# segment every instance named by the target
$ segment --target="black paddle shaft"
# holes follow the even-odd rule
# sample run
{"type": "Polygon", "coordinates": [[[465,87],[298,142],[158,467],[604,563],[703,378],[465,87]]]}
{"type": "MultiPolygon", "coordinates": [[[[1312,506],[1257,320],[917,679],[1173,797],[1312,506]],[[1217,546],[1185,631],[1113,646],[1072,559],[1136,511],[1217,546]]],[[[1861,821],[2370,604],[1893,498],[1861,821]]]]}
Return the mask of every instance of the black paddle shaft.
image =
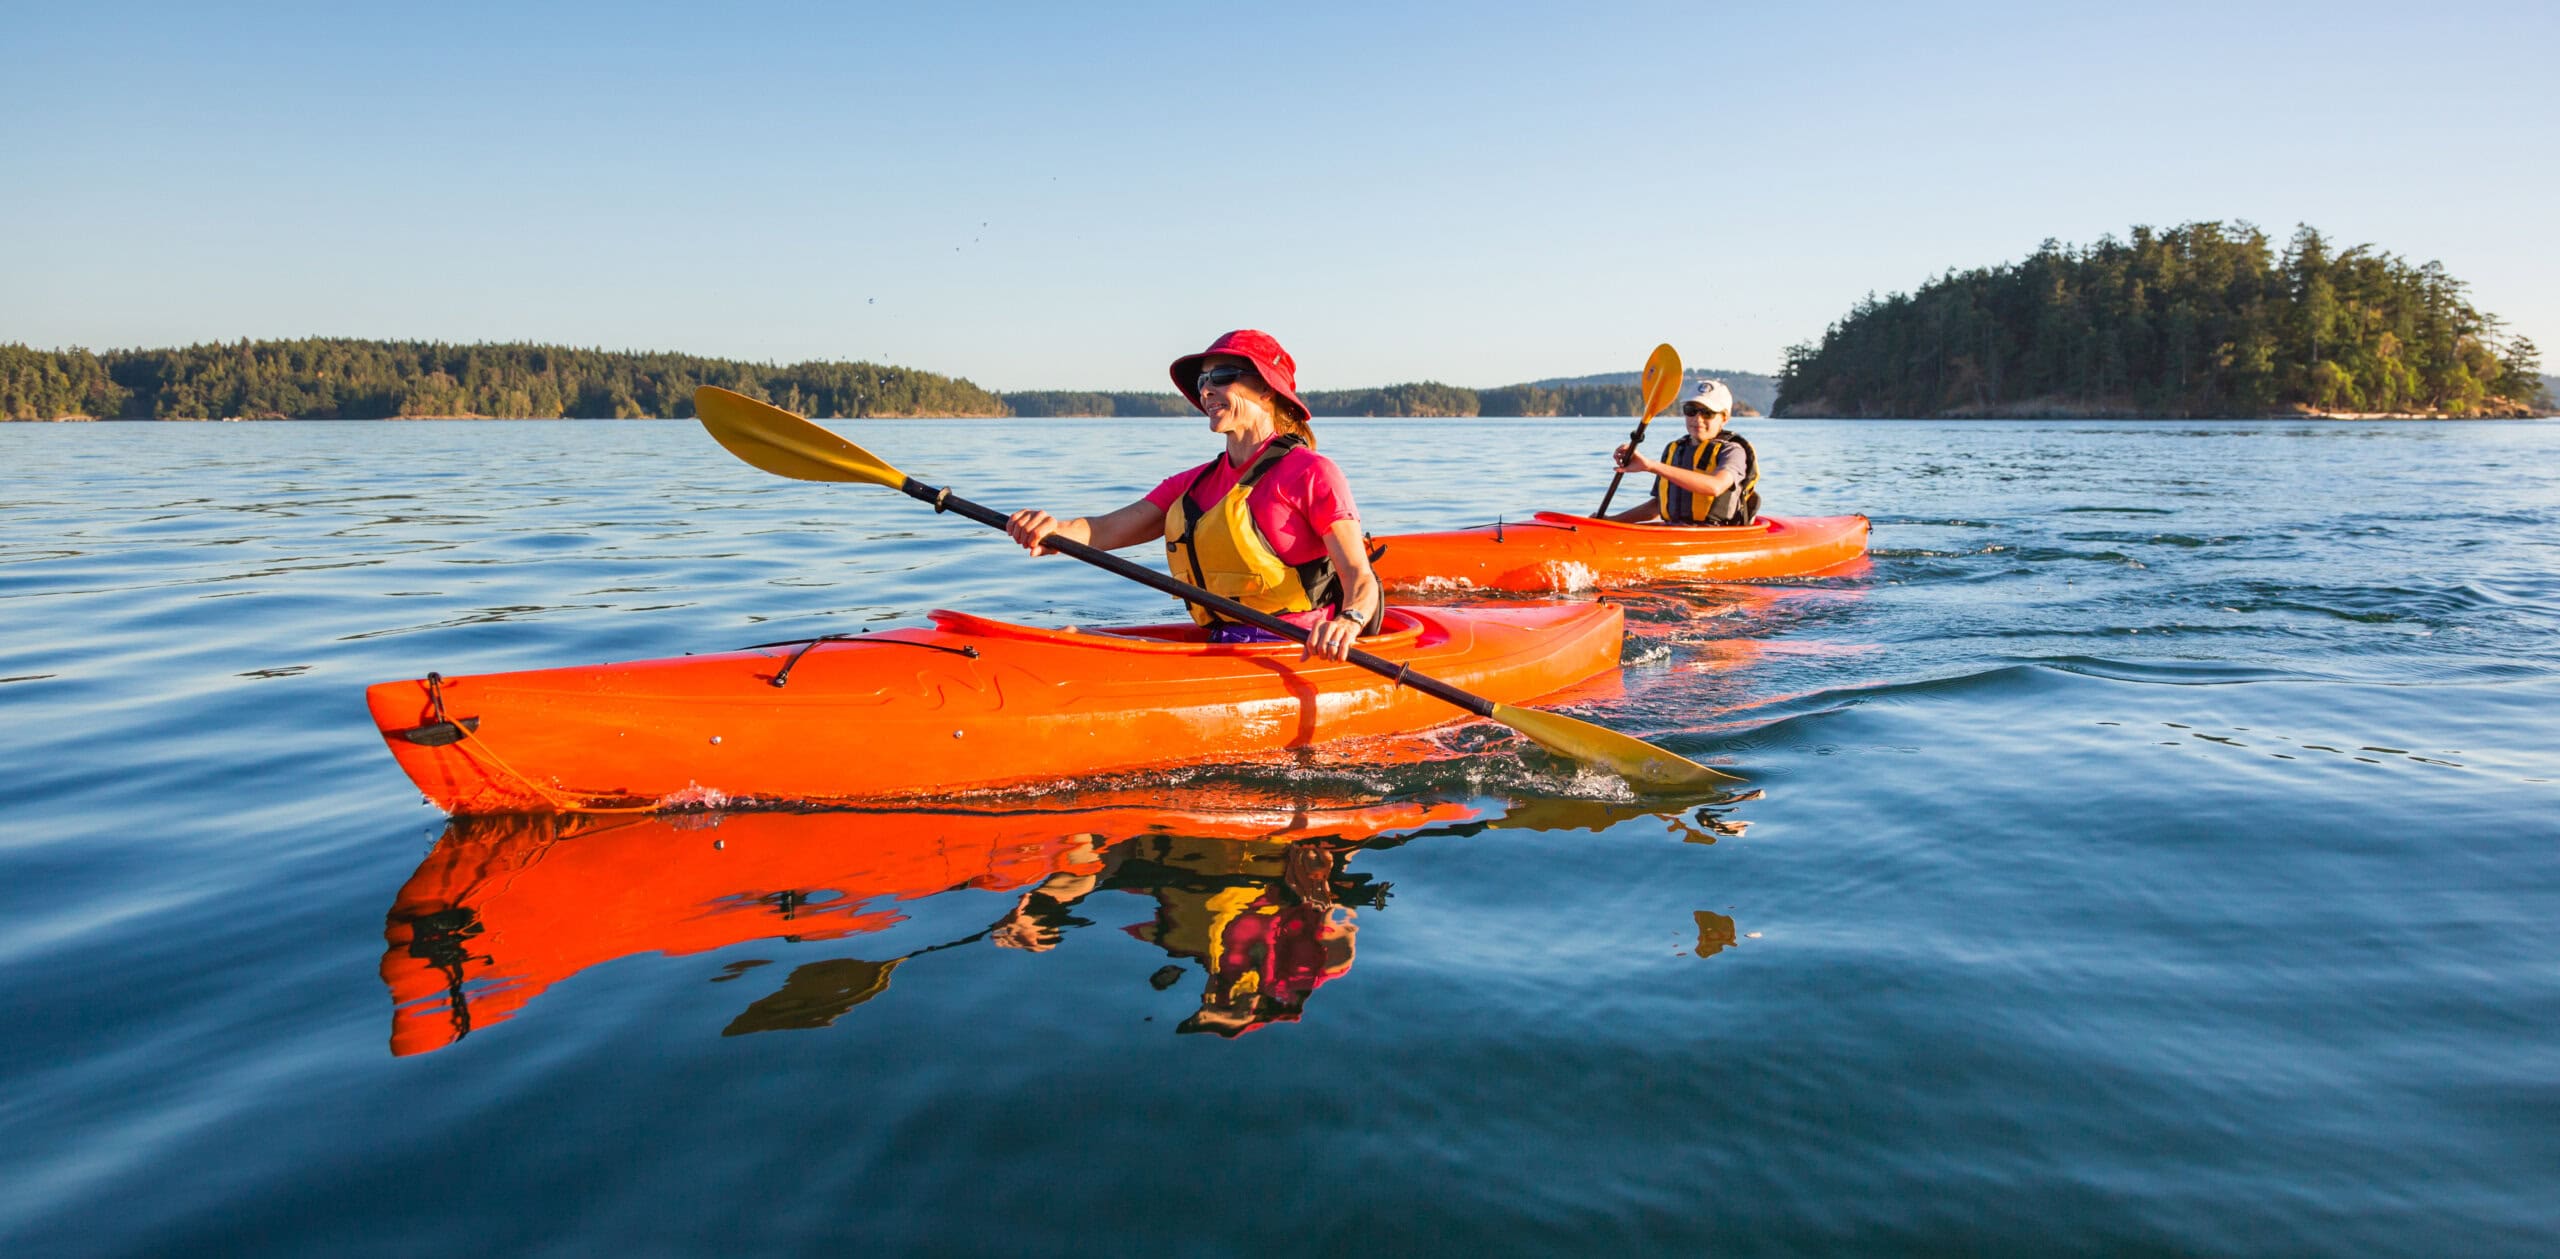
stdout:
{"type": "MultiPolygon", "coordinates": [[[[1085,544],[1051,534],[1042,545],[1145,585],[1168,595],[1207,608],[1231,620],[1251,624],[1303,645],[1311,635],[1307,629],[1085,544]]],[[[1347,661],[1487,719],[1494,718],[1494,703],[1433,678],[1412,672],[1406,666],[1356,648],[1346,656],[1347,661]]],[[[898,489],[912,498],[999,530],[1008,528],[1008,517],[986,507],[906,476],[898,489]]]]}
{"type": "MultiPolygon", "coordinates": [[[[1599,508],[1594,514],[1595,518],[1605,517],[1624,476],[1623,470],[1613,473],[1612,480],[1599,508]]],[[[1639,453],[1644,435],[1652,417],[1646,415],[1631,433],[1629,444],[1631,453],[1639,453]]]]}

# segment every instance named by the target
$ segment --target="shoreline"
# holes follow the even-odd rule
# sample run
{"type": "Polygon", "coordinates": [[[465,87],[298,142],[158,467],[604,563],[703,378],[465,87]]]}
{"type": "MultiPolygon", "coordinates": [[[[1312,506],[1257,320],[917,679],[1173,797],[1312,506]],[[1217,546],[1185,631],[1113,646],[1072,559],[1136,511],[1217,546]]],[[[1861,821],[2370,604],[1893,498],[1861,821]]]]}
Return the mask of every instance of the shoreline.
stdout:
{"type": "Polygon", "coordinates": [[[2176,415],[2146,414],[2126,396],[2079,398],[2066,395],[2046,394],[2013,402],[1983,403],[1945,409],[1927,415],[1870,417],[1841,415],[1835,400],[1818,396],[1780,413],[1782,418],[1861,418],[2084,420],[2259,420],[2278,419],[2401,420],[2490,420],[2550,418],[2560,412],[2538,409],[2531,403],[2502,395],[2484,399],[2476,410],[2460,415],[2439,410],[2369,411],[2322,408],[2299,402],[2285,403],[2263,412],[2214,415],[2176,415]]]}

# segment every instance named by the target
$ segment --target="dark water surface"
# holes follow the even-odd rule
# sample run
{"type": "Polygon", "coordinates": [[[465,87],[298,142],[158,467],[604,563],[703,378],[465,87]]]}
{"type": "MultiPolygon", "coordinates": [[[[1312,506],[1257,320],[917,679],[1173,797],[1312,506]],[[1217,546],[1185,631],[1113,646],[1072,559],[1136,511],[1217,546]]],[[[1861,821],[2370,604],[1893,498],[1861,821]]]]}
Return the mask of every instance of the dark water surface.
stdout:
{"type": "MultiPolygon", "coordinates": [[[[969,801],[970,813],[730,814],[456,829],[419,802],[363,714],[369,681],[655,656],[917,620],[932,606],[1049,623],[1164,619],[1155,598],[873,489],[781,483],[730,461],[688,423],[0,425],[0,1253],[15,1255],[1342,1251],[2552,1253],[2560,1223],[2560,425],[2526,424],[1756,423],[1773,511],[1873,515],[1876,555],[1861,574],[1634,596],[1624,686],[1576,710],[1746,773],[1759,796],[1648,807],[1487,727],[1442,731],[1430,760],[1382,749],[1091,783],[1069,798],[969,801]]],[[[1321,426],[1380,532],[1593,502],[1619,421],[1340,421],[1321,426]]],[[[1193,423],[864,423],[852,431],[910,471],[1000,507],[1111,508],[1212,447],[1193,423]]]]}

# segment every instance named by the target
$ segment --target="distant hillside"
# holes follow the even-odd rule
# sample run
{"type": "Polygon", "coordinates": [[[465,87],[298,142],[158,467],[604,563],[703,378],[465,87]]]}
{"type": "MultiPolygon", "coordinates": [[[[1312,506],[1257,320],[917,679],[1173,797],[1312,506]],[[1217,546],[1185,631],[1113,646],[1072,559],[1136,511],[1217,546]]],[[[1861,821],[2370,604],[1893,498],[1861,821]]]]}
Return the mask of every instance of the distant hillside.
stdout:
{"type": "Polygon", "coordinates": [[[2279,252],[2251,225],[2199,222],[2071,248],[2051,241],[2020,262],[1943,275],[1911,293],[1862,301],[1813,344],[1790,348],[1776,413],[1852,417],[2007,416],[2263,416],[2271,413],[2520,416],[2543,406],[2538,350],[2528,338],[2500,336],[2498,319],[2471,306],[2463,283],[2432,262],[2417,267],[2368,245],[2338,250],[2307,225],[2279,252]]]}

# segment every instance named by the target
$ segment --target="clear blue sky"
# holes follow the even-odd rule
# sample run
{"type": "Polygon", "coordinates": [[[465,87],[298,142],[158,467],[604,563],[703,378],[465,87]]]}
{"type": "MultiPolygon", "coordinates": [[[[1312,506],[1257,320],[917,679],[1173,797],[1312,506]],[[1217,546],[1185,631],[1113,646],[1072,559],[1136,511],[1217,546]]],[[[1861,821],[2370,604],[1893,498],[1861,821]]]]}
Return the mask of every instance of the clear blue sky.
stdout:
{"type": "Polygon", "coordinates": [[[1634,367],[1663,339],[1693,364],[1767,371],[1861,295],[2141,224],[2244,217],[2282,238],[2296,222],[2450,267],[2488,308],[2560,357],[2560,4],[2501,4],[1123,4],[16,4],[1,27],[0,341],[100,347],[310,334],[554,342],[778,359],[867,358],[963,375],[991,387],[1161,388],[1165,361],[1238,324],[1279,334],[1319,389],[1428,378],[1478,386],[1634,367]]]}

